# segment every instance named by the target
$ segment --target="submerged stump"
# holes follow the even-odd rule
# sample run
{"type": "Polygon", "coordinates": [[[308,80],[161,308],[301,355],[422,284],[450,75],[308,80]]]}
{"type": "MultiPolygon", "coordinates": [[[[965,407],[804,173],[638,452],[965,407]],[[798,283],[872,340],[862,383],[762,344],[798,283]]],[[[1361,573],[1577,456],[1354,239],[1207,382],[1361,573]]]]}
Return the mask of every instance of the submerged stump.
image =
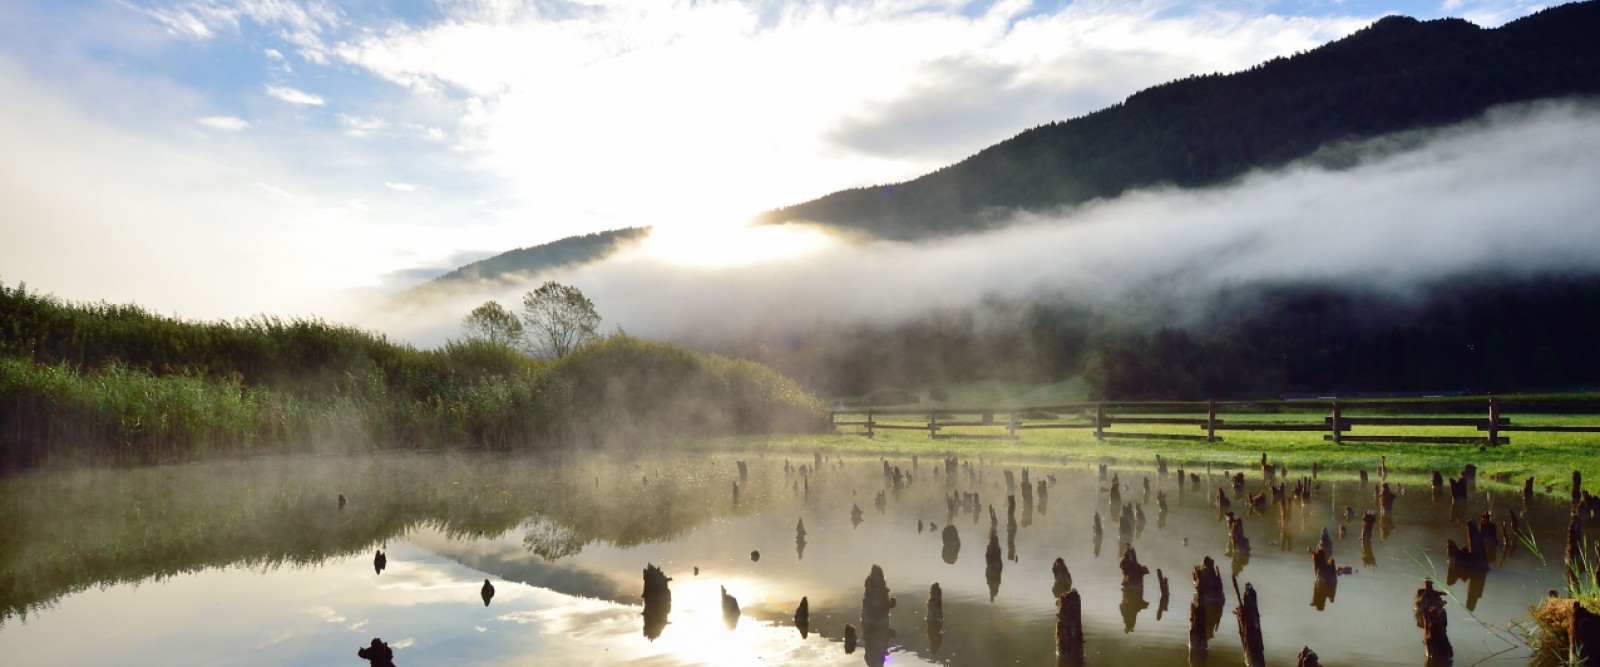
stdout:
{"type": "Polygon", "coordinates": [[[1056,649],[1058,658],[1065,664],[1076,667],[1084,664],[1084,637],[1082,625],[1081,598],[1077,591],[1073,590],[1058,598],[1055,629],[1056,649]]]}
{"type": "Polygon", "coordinates": [[[1265,667],[1264,649],[1256,591],[1251,584],[1247,583],[1239,605],[1234,611],[1238,619],[1240,636],[1242,642],[1246,667],[1265,667]]]}
{"type": "Polygon", "coordinates": [[[1443,592],[1434,588],[1432,579],[1425,579],[1423,588],[1417,590],[1414,600],[1414,610],[1417,626],[1423,630],[1423,642],[1427,660],[1448,663],[1453,659],[1453,650],[1447,635],[1447,620],[1444,608],[1445,603],[1443,592]]]}

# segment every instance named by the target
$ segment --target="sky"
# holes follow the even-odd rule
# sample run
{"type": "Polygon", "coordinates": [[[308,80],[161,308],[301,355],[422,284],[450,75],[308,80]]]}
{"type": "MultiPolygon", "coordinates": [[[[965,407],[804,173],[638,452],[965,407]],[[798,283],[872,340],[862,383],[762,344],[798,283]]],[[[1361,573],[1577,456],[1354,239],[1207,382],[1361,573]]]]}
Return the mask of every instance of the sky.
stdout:
{"type": "Polygon", "coordinates": [[[814,248],[806,240],[741,231],[751,215],[844,188],[911,179],[1037,125],[1089,113],[1146,87],[1192,74],[1233,71],[1342,37],[1386,14],[1460,16],[1490,28],[1543,7],[1521,1],[1127,1],[760,0],[748,2],[433,0],[395,2],[298,0],[19,0],[0,4],[0,278],[72,300],[137,303],[162,313],[207,319],[269,314],[339,316],[355,301],[375,299],[475,259],[576,234],[648,224],[663,233],[657,258],[705,268],[814,248]]]}

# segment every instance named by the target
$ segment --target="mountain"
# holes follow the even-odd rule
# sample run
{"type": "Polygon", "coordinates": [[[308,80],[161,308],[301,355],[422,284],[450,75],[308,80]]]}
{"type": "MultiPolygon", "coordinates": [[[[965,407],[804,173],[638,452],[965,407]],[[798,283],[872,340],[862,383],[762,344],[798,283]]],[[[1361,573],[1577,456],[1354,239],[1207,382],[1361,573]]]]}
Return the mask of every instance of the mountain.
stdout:
{"type": "Polygon", "coordinates": [[[904,183],[847,190],[763,214],[762,221],[772,223],[807,221],[861,230],[886,239],[914,239],[970,232],[996,226],[1013,210],[1039,210],[1115,196],[1127,190],[1163,184],[1192,187],[1220,184],[1257,168],[1279,166],[1310,155],[1326,144],[1448,124],[1469,119],[1496,105],[1551,97],[1600,94],[1600,1],[1554,7],[1489,30],[1457,18],[1425,21],[1391,15],[1349,36],[1292,57],[1279,57],[1242,72],[1190,77],[1137,92],[1122,103],[1075,119],[1035,127],[959,162],[904,183]]]}
{"type": "Polygon", "coordinates": [[[396,295],[399,299],[420,298],[445,292],[477,289],[486,285],[495,286],[523,282],[530,276],[546,270],[590,262],[603,259],[622,247],[641,241],[649,235],[650,227],[611,230],[565,238],[545,244],[512,250],[468,264],[396,295]]]}

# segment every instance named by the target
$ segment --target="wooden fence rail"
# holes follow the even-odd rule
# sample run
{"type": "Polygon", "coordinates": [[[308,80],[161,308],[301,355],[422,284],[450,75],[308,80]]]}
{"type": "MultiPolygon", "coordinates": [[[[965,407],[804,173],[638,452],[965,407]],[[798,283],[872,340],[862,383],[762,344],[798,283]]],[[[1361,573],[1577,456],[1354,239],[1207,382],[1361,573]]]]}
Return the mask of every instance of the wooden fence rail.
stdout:
{"type": "Polygon", "coordinates": [[[1218,431],[1321,432],[1325,441],[1336,442],[1465,443],[1496,445],[1509,443],[1506,432],[1600,433],[1600,426],[1516,424],[1501,414],[1509,408],[1530,411],[1556,410],[1600,416],[1600,401],[1485,398],[1411,401],[1326,401],[1196,402],[1088,402],[1026,408],[1006,407],[838,409],[831,412],[834,427],[860,427],[850,433],[873,437],[877,430],[926,430],[933,439],[1019,439],[1018,432],[1054,429],[1093,429],[1096,440],[1126,438],[1219,442],[1218,431]],[[1350,434],[1353,427],[1440,427],[1475,428],[1481,435],[1350,434]],[[1307,423],[1283,423],[1248,421],[1249,416],[1280,413],[1329,413],[1318,423],[1311,414],[1307,423]],[[1117,425],[1194,426],[1204,432],[1191,434],[1110,430],[1117,425]],[[1404,416],[1361,414],[1350,416],[1349,412],[1406,411],[1404,416]],[[972,433],[972,429],[1004,429],[1003,433],[972,433]],[[906,417],[927,417],[925,422],[908,421],[906,417]],[[1417,413],[1445,413],[1449,416],[1424,416],[1417,413]],[[954,434],[946,429],[964,429],[954,434]],[[1475,413],[1485,416],[1460,416],[1475,413]]]}

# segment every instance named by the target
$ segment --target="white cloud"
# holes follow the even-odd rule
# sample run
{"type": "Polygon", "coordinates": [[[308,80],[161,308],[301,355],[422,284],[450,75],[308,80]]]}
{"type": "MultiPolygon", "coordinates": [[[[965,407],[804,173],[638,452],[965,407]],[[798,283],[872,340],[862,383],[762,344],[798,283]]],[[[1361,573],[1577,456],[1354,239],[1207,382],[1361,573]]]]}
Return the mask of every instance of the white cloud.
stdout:
{"type": "Polygon", "coordinates": [[[396,191],[409,193],[418,190],[415,185],[403,182],[386,181],[384,186],[396,191]]]}
{"type": "Polygon", "coordinates": [[[901,180],[926,173],[1031,126],[1093,111],[1149,85],[1200,72],[1239,69],[1341,36],[1367,23],[1364,19],[1297,19],[1215,11],[1183,12],[1175,2],[1076,2],[1053,14],[1022,17],[1030,5],[1016,0],[996,3],[975,18],[902,3],[791,4],[763,15],[761,8],[738,2],[664,3],[596,3],[560,16],[536,7],[446,5],[450,17],[426,27],[393,26],[336,46],[338,56],[413,91],[418,100],[456,100],[455,146],[481,171],[502,179],[529,219],[573,221],[550,237],[619,226],[720,224],[847,187],[901,180]]]}
{"type": "Polygon", "coordinates": [[[338,118],[348,136],[360,138],[364,138],[377,131],[385,129],[389,124],[383,119],[376,117],[365,117],[351,114],[339,113],[338,118]]]}
{"type": "Polygon", "coordinates": [[[197,123],[207,128],[224,131],[237,132],[250,128],[250,123],[244,119],[233,116],[209,116],[197,119],[197,123]]]}
{"type": "Polygon", "coordinates": [[[319,96],[286,86],[267,85],[264,91],[270,96],[285,102],[300,105],[323,106],[326,101],[319,96]]]}
{"type": "Polygon", "coordinates": [[[245,21],[275,29],[280,38],[299,47],[301,56],[313,62],[325,63],[327,51],[321,34],[344,24],[337,9],[317,0],[302,1],[290,0],[190,0],[159,7],[134,7],[166,28],[169,33],[181,38],[208,40],[225,33],[237,33],[245,21]]]}

